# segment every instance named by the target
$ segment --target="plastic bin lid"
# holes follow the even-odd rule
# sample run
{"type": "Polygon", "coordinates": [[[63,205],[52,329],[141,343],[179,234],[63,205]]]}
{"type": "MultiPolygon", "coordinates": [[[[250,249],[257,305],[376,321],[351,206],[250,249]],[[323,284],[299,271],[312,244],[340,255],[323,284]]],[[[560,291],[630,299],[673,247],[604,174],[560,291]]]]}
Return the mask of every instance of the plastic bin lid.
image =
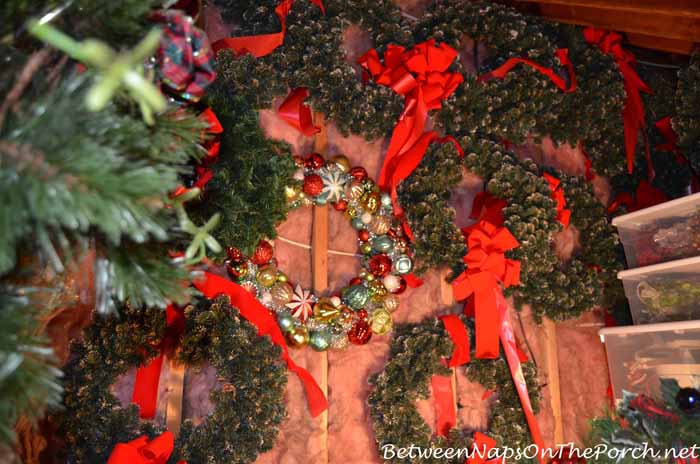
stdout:
{"type": "Polygon", "coordinates": [[[617,275],[618,279],[624,279],[636,276],[642,274],[651,274],[660,272],[673,270],[675,268],[683,267],[693,265],[698,265],[698,271],[700,271],[700,256],[693,257],[675,260],[638,268],[623,270],[618,272],[617,275]]]}
{"type": "Polygon", "coordinates": [[[605,336],[626,335],[654,332],[686,331],[691,330],[700,330],[700,320],[695,320],[693,321],[683,321],[651,324],[627,326],[603,328],[599,330],[599,335],[601,339],[601,342],[605,343],[605,336]]]}
{"type": "Polygon", "coordinates": [[[639,222],[645,222],[647,216],[656,217],[661,216],[663,217],[671,215],[676,211],[681,211],[693,204],[697,204],[700,208],[700,192],[686,196],[633,212],[613,218],[612,223],[616,227],[639,222]]]}

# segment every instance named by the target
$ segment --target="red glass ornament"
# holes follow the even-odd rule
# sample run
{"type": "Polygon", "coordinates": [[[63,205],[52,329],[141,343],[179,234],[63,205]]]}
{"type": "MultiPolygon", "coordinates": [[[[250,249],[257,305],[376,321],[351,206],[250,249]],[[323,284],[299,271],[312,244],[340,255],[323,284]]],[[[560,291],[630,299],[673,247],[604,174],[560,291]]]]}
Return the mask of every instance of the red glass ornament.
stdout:
{"type": "Polygon", "coordinates": [[[366,310],[365,309],[361,309],[357,311],[358,318],[361,320],[365,320],[365,322],[368,318],[368,314],[366,310]]]}
{"type": "Polygon", "coordinates": [[[325,162],[324,158],[320,154],[316,153],[311,153],[306,159],[304,163],[306,168],[315,170],[319,169],[324,166],[325,162]]]}
{"type": "Polygon", "coordinates": [[[348,337],[351,343],[358,345],[363,345],[369,342],[372,334],[371,329],[367,321],[361,320],[354,324],[348,332],[348,337]]]}
{"type": "Polygon", "coordinates": [[[243,254],[240,249],[233,247],[228,247],[226,251],[227,256],[231,261],[236,262],[241,262],[245,260],[245,256],[243,254]]]}
{"type": "Polygon", "coordinates": [[[401,294],[406,290],[407,284],[405,278],[401,277],[400,276],[400,281],[399,279],[400,285],[396,289],[391,292],[391,293],[396,294],[401,294]]]}
{"type": "Polygon", "coordinates": [[[396,239],[398,236],[397,231],[393,229],[389,229],[389,230],[387,233],[388,236],[393,239],[396,239]]]}
{"type": "Polygon", "coordinates": [[[350,171],[351,176],[357,180],[361,181],[365,180],[368,176],[368,174],[365,168],[361,167],[353,167],[350,171]]]}
{"type": "Polygon", "coordinates": [[[321,177],[317,174],[310,174],[304,178],[303,190],[306,194],[311,196],[315,196],[319,195],[322,191],[323,187],[323,182],[321,177]]]}
{"type": "Polygon", "coordinates": [[[351,286],[358,285],[362,284],[363,280],[359,277],[355,277],[351,279],[348,284],[349,288],[351,286]]]}
{"type": "Polygon", "coordinates": [[[358,232],[358,238],[363,242],[367,242],[369,239],[369,233],[367,230],[363,229],[358,232]]]}
{"type": "Polygon", "coordinates": [[[333,207],[338,211],[345,211],[347,208],[348,202],[345,200],[340,200],[337,202],[333,203],[333,207]]]}
{"type": "Polygon", "coordinates": [[[376,276],[380,277],[384,276],[390,272],[392,267],[392,263],[391,259],[388,255],[384,254],[377,254],[371,258],[369,262],[369,266],[370,272],[376,276]]]}
{"type": "Polygon", "coordinates": [[[257,247],[254,252],[251,258],[252,262],[257,265],[267,264],[273,257],[273,247],[268,241],[264,240],[260,240],[257,247]]]}

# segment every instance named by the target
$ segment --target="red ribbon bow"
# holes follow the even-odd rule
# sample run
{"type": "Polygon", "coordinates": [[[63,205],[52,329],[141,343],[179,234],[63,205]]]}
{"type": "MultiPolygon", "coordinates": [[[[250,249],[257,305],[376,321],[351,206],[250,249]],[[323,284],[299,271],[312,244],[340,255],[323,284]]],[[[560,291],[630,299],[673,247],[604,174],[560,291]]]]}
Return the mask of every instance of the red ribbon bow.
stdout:
{"type": "Polygon", "coordinates": [[[567,87],[566,81],[553,70],[528,59],[515,57],[509,59],[502,65],[496,69],[479,77],[478,82],[485,82],[495,78],[503,79],[512,69],[519,64],[524,64],[529,66],[536,70],[550,79],[554,85],[564,92],[571,93],[575,91],[577,87],[576,77],[573,66],[568,56],[568,49],[561,48],[556,50],[556,56],[563,67],[566,66],[570,79],[570,83],[567,87]]]}
{"type": "Polygon", "coordinates": [[[327,400],[323,392],[308,371],[294,363],[289,354],[284,336],[271,313],[250,293],[239,285],[224,278],[205,271],[203,279],[194,282],[194,286],[208,298],[213,298],[223,293],[230,299],[231,305],[235,306],[240,312],[241,316],[258,328],[258,334],[262,336],[269,335],[272,342],[280,347],[282,351],[281,357],[286,362],[288,369],[296,374],[304,386],[311,415],[315,417],[328,408],[327,400]]]}
{"type": "Polygon", "coordinates": [[[308,97],[309,93],[307,88],[296,88],[290,92],[288,96],[278,109],[278,114],[280,118],[303,134],[308,137],[320,132],[320,128],[313,125],[311,110],[308,106],[304,104],[304,100],[308,97]]]}
{"type": "MultiPolygon", "coordinates": [[[[109,458],[106,464],[166,464],[174,449],[174,436],[170,431],[166,431],[150,441],[145,435],[126,443],[120,443],[116,445],[109,458]]],[[[186,464],[186,461],[180,460],[177,464],[186,464]]]]}
{"type": "Polygon", "coordinates": [[[437,45],[433,39],[419,44],[408,50],[401,46],[389,45],[384,55],[383,65],[375,48],[371,49],[357,60],[360,64],[376,83],[390,87],[397,93],[405,97],[404,109],[393,131],[389,146],[378,182],[381,188],[390,190],[396,215],[400,214],[400,209],[396,200],[396,186],[417,167],[429,143],[438,137],[433,131],[423,133],[429,110],[440,109],[442,101],[451,95],[463,80],[461,73],[451,73],[446,71],[459,53],[444,43],[437,45]]]}
{"type": "Polygon", "coordinates": [[[137,369],[135,380],[134,390],[132,396],[132,402],[139,405],[140,417],[146,419],[154,418],[157,402],[159,381],[162,365],[166,352],[172,351],[177,345],[181,336],[184,331],[184,312],[171,303],[166,309],[166,331],[160,346],[161,354],[143,366],[137,369]]]}
{"type": "Polygon", "coordinates": [[[626,207],[628,212],[632,212],[668,201],[668,199],[664,192],[645,181],[641,180],[636,188],[634,200],[628,192],[622,192],[618,194],[608,208],[608,212],[612,214],[616,211],[623,205],[626,207]]]}
{"type": "Polygon", "coordinates": [[[689,165],[691,172],[691,192],[694,193],[700,191],[700,177],[689,163],[686,157],[678,145],[679,137],[672,126],[672,120],[670,116],[668,116],[661,119],[655,123],[655,126],[665,140],[664,144],[658,144],[655,148],[660,151],[666,151],[674,154],[678,163],[682,165],[689,165]]]}
{"type": "MultiPolygon", "coordinates": [[[[499,357],[499,336],[500,318],[496,308],[496,292],[500,291],[499,283],[506,287],[519,284],[520,261],[505,258],[505,252],[520,246],[514,236],[504,227],[497,226],[483,219],[476,224],[464,229],[463,232],[467,238],[468,252],[463,259],[468,268],[451,283],[455,299],[459,301],[474,295],[473,303],[476,327],[476,358],[493,359],[499,357]]],[[[490,216],[496,212],[487,212],[490,216]]]]}
{"type": "Polygon", "coordinates": [[[548,173],[544,173],[543,175],[549,185],[552,199],[557,203],[557,215],[556,219],[566,228],[569,226],[571,214],[570,210],[566,208],[566,201],[563,189],[561,185],[561,181],[553,176],[549,175],[548,173]]]}
{"type": "MultiPolygon", "coordinates": [[[[284,43],[286,32],[286,20],[295,0],[282,0],[274,10],[279,19],[281,26],[281,31],[277,33],[265,34],[252,36],[232,37],[226,38],[219,40],[213,44],[213,48],[216,54],[219,50],[226,49],[231,49],[237,56],[249,53],[257,58],[267,56],[284,43]]],[[[325,10],[321,0],[309,0],[319,7],[325,15],[325,10]]]]}
{"type": "MultiPolygon", "coordinates": [[[[602,29],[588,27],[583,30],[585,41],[592,45],[596,45],[603,53],[612,55],[622,75],[626,94],[625,103],[623,111],[624,131],[628,173],[633,173],[637,140],[639,130],[646,126],[643,105],[640,92],[651,94],[652,90],[644,83],[636,72],[636,60],[632,53],[622,48],[621,44],[622,38],[620,34],[602,29]]],[[[648,141],[645,145],[649,176],[649,182],[653,179],[654,173],[648,141]]]]}
{"type": "Polygon", "coordinates": [[[679,418],[677,415],[667,410],[656,404],[654,400],[645,395],[639,395],[630,401],[629,406],[632,409],[639,411],[652,418],[658,416],[663,417],[673,422],[677,422],[679,418]]]}

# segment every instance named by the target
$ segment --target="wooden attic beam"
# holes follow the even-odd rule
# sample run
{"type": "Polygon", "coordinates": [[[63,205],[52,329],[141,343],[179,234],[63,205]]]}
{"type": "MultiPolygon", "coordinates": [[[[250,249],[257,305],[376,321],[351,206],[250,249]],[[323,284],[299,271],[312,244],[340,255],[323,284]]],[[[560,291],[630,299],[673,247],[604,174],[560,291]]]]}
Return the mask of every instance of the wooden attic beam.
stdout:
{"type": "Polygon", "coordinates": [[[504,2],[522,10],[542,16],[555,21],[586,26],[591,26],[624,32],[629,43],[641,47],[676,53],[690,54],[695,43],[700,43],[700,0],[505,0],[504,2]]]}

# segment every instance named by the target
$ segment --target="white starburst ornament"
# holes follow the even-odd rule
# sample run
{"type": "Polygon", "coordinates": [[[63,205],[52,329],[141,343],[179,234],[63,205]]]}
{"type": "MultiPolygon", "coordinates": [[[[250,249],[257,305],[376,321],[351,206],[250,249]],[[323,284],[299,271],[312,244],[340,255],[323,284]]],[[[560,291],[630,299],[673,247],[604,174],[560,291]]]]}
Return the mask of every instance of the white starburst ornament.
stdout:
{"type": "Polygon", "coordinates": [[[339,170],[330,170],[320,174],[323,182],[323,188],[321,193],[327,200],[329,202],[333,203],[339,201],[342,197],[347,180],[345,174],[339,170]]]}

